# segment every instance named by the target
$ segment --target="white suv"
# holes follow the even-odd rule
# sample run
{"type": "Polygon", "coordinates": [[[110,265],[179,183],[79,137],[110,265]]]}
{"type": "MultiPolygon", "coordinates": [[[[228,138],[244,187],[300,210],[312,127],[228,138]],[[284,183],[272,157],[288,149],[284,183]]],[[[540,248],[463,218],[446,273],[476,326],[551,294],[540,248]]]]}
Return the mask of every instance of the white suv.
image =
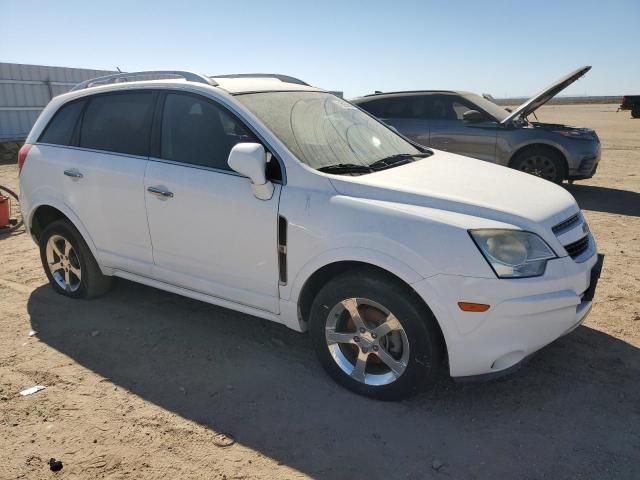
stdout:
{"type": "Polygon", "coordinates": [[[601,264],[592,235],[573,197],[562,188],[535,177],[500,166],[418,146],[348,102],[292,77],[265,74],[206,77],[187,72],[144,72],[96,79],[52,100],[40,116],[19,155],[21,200],[26,226],[39,245],[43,266],[54,290],[71,298],[91,298],[107,292],[113,275],[278,322],[298,331],[310,331],[321,364],[336,381],[359,393],[383,399],[401,398],[433,382],[439,367],[446,364],[451,376],[467,378],[510,371],[535,351],[579,325],[588,314],[601,264]],[[136,81],[153,74],[165,79],[136,81]]]}

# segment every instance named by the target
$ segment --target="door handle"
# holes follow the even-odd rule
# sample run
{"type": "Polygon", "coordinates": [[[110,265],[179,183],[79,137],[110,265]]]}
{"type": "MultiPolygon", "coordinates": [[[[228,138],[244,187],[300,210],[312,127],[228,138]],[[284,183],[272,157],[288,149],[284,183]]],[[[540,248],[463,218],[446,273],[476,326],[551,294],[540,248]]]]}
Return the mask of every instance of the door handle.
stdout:
{"type": "Polygon", "coordinates": [[[173,193],[167,190],[163,189],[159,187],[149,187],[148,186],[147,191],[155,195],[166,198],[173,198],[173,193]]]}
{"type": "Polygon", "coordinates": [[[75,179],[79,179],[83,178],[83,177],[82,173],[81,173],[75,169],[68,169],[64,171],[64,175],[75,179]]]}

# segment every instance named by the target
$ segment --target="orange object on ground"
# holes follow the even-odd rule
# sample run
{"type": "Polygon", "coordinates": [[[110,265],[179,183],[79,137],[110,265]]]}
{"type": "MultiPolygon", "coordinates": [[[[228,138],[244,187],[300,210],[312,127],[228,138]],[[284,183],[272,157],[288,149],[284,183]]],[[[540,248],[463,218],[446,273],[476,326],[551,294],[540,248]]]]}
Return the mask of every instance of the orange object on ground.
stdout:
{"type": "Polygon", "coordinates": [[[0,195],[0,228],[9,226],[10,210],[11,212],[10,203],[10,198],[0,195]]]}

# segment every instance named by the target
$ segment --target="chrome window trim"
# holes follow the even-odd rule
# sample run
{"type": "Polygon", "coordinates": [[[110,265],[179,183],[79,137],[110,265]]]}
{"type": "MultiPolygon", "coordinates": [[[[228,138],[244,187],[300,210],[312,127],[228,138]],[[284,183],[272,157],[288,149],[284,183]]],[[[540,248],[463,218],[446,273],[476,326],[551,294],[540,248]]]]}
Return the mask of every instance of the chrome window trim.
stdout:
{"type": "MultiPolygon", "coordinates": [[[[229,175],[242,178],[248,178],[232,170],[228,170],[215,168],[211,167],[184,162],[164,159],[155,157],[148,157],[148,160],[153,162],[162,163],[183,167],[223,174],[229,175]]],[[[282,185],[282,182],[279,180],[269,180],[273,183],[282,185]]]]}
{"type": "MultiPolygon", "coordinates": [[[[90,149],[85,147],[81,147],[53,144],[42,142],[36,142],[35,146],[43,146],[54,147],[64,149],[70,149],[87,152],[127,157],[135,159],[170,164],[183,167],[214,172],[243,178],[247,178],[232,170],[226,170],[183,162],[164,159],[153,157],[141,156],[130,154],[94,149],[90,149]]],[[[280,180],[270,179],[272,183],[281,185],[285,184],[280,180]]]]}
{"type": "Polygon", "coordinates": [[[36,142],[35,145],[38,146],[48,146],[66,149],[71,149],[81,151],[111,155],[120,156],[130,157],[135,159],[148,160],[148,156],[143,156],[126,153],[95,149],[85,147],[65,145],[53,144],[48,143],[44,142],[36,142]]]}

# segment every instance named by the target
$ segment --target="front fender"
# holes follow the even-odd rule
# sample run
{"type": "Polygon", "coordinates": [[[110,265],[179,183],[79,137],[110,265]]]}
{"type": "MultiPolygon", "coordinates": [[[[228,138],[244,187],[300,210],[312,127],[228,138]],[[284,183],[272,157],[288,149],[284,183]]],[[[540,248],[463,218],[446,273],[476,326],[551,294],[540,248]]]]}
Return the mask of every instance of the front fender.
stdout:
{"type": "Polygon", "coordinates": [[[421,275],[404,262],[385,253],[372,249],[357,247],[344,247],[340,248],[335,248],[325,251],[309,260],[297,273],[294,280],[291,284],[290,293],[286,300],[290,299],[295,303],[297,303],[303,288],[309,278],[317,271],[326,266],[334,263],[346,261],[363,263],[378,267],[402,279],[405,283],[410,284],[417,282],[423,279],[421,275]]]}
{"type": "Polygon", "coordinates": [[[535,138],[507,146],[503,146],[504,152],[508,152],[508,154],[503,154],[503,161],[500,163],[506,166],[510,166],[513,159],[519,152],[528,147],[539,145],[549,147],[558,151],[566,160],[570,158],[570,154],[564,146],[557,142],[544,138],[535,138]]]}

